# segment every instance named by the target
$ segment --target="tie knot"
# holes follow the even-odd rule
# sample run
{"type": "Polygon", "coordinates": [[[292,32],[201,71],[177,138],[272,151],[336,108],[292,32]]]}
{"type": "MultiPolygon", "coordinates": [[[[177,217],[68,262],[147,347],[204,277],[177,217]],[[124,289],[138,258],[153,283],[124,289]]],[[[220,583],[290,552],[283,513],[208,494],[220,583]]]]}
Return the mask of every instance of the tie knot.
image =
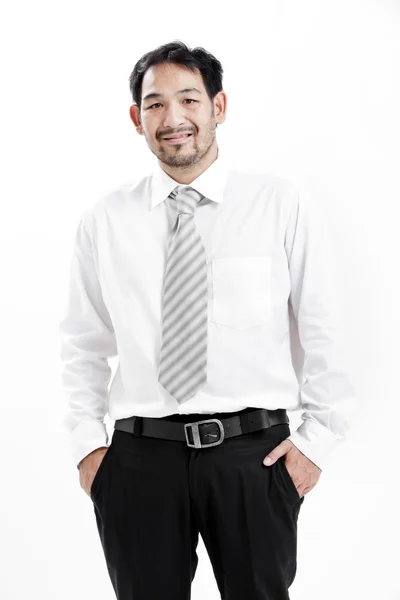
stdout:
{"type": "Polygon", "coordinates": [[[174,188],[170,195],[170,196],[176,203],[178,213],[183,213],[194,214],[196,208],[198,203],[203,197],[203,195],[189,185],[180,184],[174,188]]]}

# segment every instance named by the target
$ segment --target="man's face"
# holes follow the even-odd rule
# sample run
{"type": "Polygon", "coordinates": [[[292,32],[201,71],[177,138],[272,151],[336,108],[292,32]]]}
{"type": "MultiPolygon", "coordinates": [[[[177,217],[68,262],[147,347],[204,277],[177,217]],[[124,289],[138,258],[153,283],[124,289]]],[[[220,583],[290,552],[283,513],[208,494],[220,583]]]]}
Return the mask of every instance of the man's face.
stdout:
{"type": "Polygon", "coordinates": [[[157,157],[162,162],[172,167],[189,167],[199,162],[208,152],[215,139],[216,122],[214,112],[214,104],[207,95],[200,72],[197,69],[194,73],[182,65],[169,63],[155,66],[148,69],[144,76],[142,84],[142,102],[140,117],[143,133],[149,148],[157,157]],[[165,138],[176,138],[183,134],[184,138],[174,140],[165,138]],[[147,95],[156,93],[160,96],[147,97],[147,95]]]}

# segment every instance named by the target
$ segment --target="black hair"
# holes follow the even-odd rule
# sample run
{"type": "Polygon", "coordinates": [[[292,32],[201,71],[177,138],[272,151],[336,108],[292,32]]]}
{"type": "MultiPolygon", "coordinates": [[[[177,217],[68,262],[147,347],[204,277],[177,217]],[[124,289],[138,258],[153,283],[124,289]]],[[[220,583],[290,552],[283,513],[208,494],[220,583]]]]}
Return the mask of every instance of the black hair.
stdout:
{"type": "Polygon", "coordinates": [[[162,45],[155,49],[146,53],[137,62],[129,78],[129,85],[134,103],[141,109],[141,102],[142,82],[145,72],[152,66],[165,63],[173,63],[182,65],[194,72],[197,68],[200,71],[207,94],[211,101],[219,91],[222,91],[222,85],[223,69],[221,63],[210,53],[201,47],[190,49],[186,44],[176,39],[175,41],[162,45]]]}

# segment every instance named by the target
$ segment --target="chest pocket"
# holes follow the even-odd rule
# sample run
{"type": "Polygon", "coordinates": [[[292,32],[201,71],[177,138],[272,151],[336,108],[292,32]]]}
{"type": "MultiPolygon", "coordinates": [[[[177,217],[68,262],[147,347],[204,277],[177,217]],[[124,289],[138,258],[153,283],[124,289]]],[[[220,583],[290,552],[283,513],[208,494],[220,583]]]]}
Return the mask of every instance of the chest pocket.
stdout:
{"type": "Polygon", "coordinates": [[[236,256],[232,257],[222,257],[214,259],[211,264],[213,293],[212,300],[212,322],[238,329],[245,329],[266,323],[270,316],[272,303],[271,280],[272,260],[270,256],[236,256]]]}

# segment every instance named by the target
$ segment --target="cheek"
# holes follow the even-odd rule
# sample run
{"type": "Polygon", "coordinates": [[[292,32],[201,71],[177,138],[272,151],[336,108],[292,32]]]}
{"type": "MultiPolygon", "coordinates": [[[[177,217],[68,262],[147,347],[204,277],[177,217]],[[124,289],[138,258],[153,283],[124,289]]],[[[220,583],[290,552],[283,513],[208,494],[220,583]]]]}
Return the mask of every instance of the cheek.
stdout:
{"type": "Polygon", "coordinates": [[[143,130],[147,137],[153,138],[157,136],[157,132],[159,128],[158,123],[154,123],[154,120],[145,116],[145,117],[141,119],[141,122],[143,130]]]}
{"type": "Polygon", "coordinates": [[[161,142],[161,139],[158,134],[158,129],[156,128],[147,128],[146,130],[146,134],[149,139],[150,140],[154,142],[159,143],[161,142]]]}

